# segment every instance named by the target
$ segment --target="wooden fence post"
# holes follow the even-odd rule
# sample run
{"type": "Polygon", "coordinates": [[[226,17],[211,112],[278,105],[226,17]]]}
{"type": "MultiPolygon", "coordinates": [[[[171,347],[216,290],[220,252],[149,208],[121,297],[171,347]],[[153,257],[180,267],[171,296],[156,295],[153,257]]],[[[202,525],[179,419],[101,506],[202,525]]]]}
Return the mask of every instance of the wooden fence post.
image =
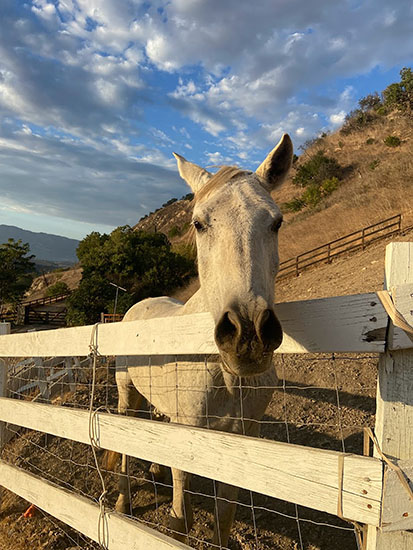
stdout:
{"type": "MultiPolygon", "coordinates": [[[[413,349],[389,351],[381,355],[379,363],[377,396],[376,400],[377,406],[375,432],[382,451],[391,459],[413,459],[413,349]]],[[[391,292],[393,288],[399,285],[411,285],[413,295],[413,243],[401,242],[389,244],[386,249],[385,288],[391,292]]],[[[379,529],[369,526],[367,530],[367,550],[413,550],[413,531],[403,531],[383,532],[379,529]]],[[[395,304],[410,325],[413,325],[413,299],[403,303],[398,300],[397,293],[394,292],[392,296],[395,304]]],[[[393,329],[390,325],[388,342],[391,350],[393,329]]]]}
{"type": "MultiPolygon", "coordinates": [[[[6,360],[0,358],[0,397],[8,397],[8,364],[6,360]]],[[[0,453],[6,441],[6,436],[5,423],[0,421],[0,453]]],[[[10,334],[11,330],[11,323],[0,323],[0,335],[10,334]]],[[[4,489],[0,488],[0,507],[2,503],[2,493],[4,489]]]]}

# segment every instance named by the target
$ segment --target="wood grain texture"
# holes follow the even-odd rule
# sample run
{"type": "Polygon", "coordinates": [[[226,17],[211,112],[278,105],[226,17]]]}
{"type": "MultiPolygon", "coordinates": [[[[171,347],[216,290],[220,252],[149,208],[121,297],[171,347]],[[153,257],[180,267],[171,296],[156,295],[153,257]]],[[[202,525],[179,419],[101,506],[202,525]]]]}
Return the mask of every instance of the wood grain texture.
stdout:
{"type": "MultiPolygon", "coordinates": [[[[101,447],[179,469],[323,511],[336,514],[339,488],[338,473],[340,453],[191,427],[126,417],[98,412],[93,419],[96,437],[101,447]]],[[[343,510],[344,516],[357,521],[378,525],[380,517],[382,486],[382,463],[377,459],[354,455],[344,457],[343,510]]],[[[0,403],[0,419],[69,439],[89,444],[89,415],[87,411],[1,398],[0,403]]]]}
{"type": "MultiPolygon", "coordinates": [[[[8,365],[6,360],[0,358],[0,397],[7,397],[8,393],[8,365]]],[[[5,423],[0,421],[0,452],[7,441],[7,435],[6,430],[5,423]]],[[[11,326],[10,323],[0,323],[0,334],[10,334],[11,330],[11,326]]],[[[3,494],[0,487],[0,504],[1,506],[3,494]]]]}
{"type": "MultiPolygon", "coordinates": [[[[375,293],[362,294],[278,304],[274,307],[283,327],[284,337],[282,344],[275,353],[342,352],[380,352],[384,350],[387,315],[375,293]]],[[[106,324],[97,326],[97,339],[99,351],[102,355],[157,355],[214,354],[218,352],[214,339],[214,324],[210,313],[200,313],[190,315],[106,324]]],[[[4,336],[0,336],[0,356],[6,357],[87,356],[90,352],[90,343],[93,326],[78,327],[4,336]]]]}
{"type": "MultiPolygon", "coordinates": [[[[381,525],[382,531],[408,530],[413,528],[413,501],[407,491],[403,486],[395,471],[391,469],[386,469],[384,480],[383,494],[382,515],[381,525]]],[[[409,480],[413,480],[413,460],[402,460],[396,462],[409,480]]],[[[410,487],[413,487],[413,483],[410,481],[410,487]]]]}
{"type": "MultiPolygon", "coordinates": [[[[376,422],[375,431],[382,451],[391,459],[413,459],[413,350],[408,350],[390,351],[382,354],[379,363],[376,422]]],[[[389,244],[386,249],[385,289],[393,292],[392,298],[396,307],[406,314],[405,289],[395,290],[395,287],[413,284],[413,243],[402,242],[389,244]],[[401,302],[399,296],[404,296],[401,302]]],[[[367,538],[367,550],[411,550],[413,546],[413,533],[405,531],[385,532],[369,527],[367,538]]],[[[390,347],[395,340],[395,332],[390,324],[389,337],[390,347]]]]}
{"type": "MultiPolygon", "coordinates": [[[[94,541],[99,542],[99,535],[98,528],[100,511],[99,506],[88,499],[74,494],[34,475],[0,460],[0,484],[68,525],[79,531],[94,541]]],[[[109,512],[104,515],[107,535],[105,547],[109,550],[162,550],[188,550],[190,547],[153,530],[144,525],[121,516],[113,512],[109,512]]]]}

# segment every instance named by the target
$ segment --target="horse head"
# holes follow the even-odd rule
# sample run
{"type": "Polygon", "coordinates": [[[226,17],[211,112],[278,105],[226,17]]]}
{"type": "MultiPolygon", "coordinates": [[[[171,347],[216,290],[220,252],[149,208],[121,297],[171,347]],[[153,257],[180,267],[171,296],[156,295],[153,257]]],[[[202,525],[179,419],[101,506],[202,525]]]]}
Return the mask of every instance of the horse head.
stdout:
{"type": "Polygon", "coordinates": [[[282,329],[274,311],[274,294],[275,278],[279,267],[278,244],[278,234],[282,221],[282,214],[269,193],[282,184],[291,165],[293,148],[290,138],[286,133],[254,173],[227,166],[213,174],[175,154],[180,175],[189,185],[194,193],[193,225],[195,229],[200,282],[204,300],[215,321],[215,339],[225,370],[236,376],[255,376],[265,371],[271,366],[273,352],[282,342],[282,329]]]}

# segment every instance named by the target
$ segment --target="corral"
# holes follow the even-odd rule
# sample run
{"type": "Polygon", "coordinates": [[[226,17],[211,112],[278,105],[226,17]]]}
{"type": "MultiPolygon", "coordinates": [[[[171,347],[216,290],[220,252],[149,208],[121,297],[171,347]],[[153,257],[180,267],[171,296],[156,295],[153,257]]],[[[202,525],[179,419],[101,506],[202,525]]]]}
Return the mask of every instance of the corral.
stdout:
{"type": "MultiPolygon", "coordinates": [[[[71,487],[98,498],[103,491],[93,463],[83,462],[83,480],[78,479],[82,450],[68,440],[95,448],[117,450],[138,458],[177,467],[205,477],[243,487],[247,491],[241,496],[240,517],[248,527],[244,533],[238,531],[239,523],[234,526],[230,548],[357,548],[352,525],[322,514],[312,515],[301,506],[340,516],[370,526],[364,542],[369,550],[375,548],[408,549],[412,543],[410,517],[413,512],[407,489],[387,464],[378,458],[358,456],[361,426],[369,425],[368,415],[355,417],[353,424],[345,414],[345,397],[357,409],[356,396],[344,395],[340,383],[340,370],[359,362],[372,372],[376,358],[380,354],[378,403],[376,433],[381,450],[393,460],[412,459],[408,426],[411,421],[412,343],[401,329],[388,327],[388,316],[375,293],[278,305],[276,310],[283,326],[285,337],[276,361],[282,383],[276,390],[263,424],[263,435],[267,438],[287,441],[282,443],[161,423],[152,420],[117,417],[97,409],[102,406],[113,408],[110,362],[99,363],[90,371],[79,363],[59,369],[43,361],[33,366],[43,373],[41,382],[55,391],[41,393],[43,400],[51,400],[54,404],[34,403],[12,397],[22,396],[22,387],[14,387],[12,396],[1,398],[0,419],[37,432],[11,429],[15,436],[4,448],[4,460],[1,464],[1,484],[109,548],[138,547],[169,548],[185,546],[110,511],[110,493],[104,508],[66,490],[71,487]],[[289,408],[289,396],[305,391],[324,396],[332,414],[329,429],[317,434],[316,400],[303,414],[301,422],[292,425],[289,408]],[[308,361],[306,385],[298,383],[290,355],[298,353],[308,361]],[[274,543],[271,532],[286,530],[283,519],[296,527],[295,541],[274,543]],[[39,449],[36,462],[19,455],[16,440],[28,440],[39,449]],[[66,479],[57,476],[51,460],[42,460],[40,451],[67,465],[66,479]],[[312,388],[311,373],[315,369],[325,369],[324,388],[312,388]],[[308,429],[311,423],[315,441],[306,437],[305,446],[291,445],[300,441],[300,431],[308,429]],[[330,523],[331,537],[322,537],[323,523],[330,523]],[[54,438],[44,442],[37,431],[53,434],[54,438]],[[52,481],[53,485],[33,476],[34,471],[52,481]],[[88,393],[92,386],[96,390],[94,402],[88,393]],[[13,463],[26,466],[30,473],[18,469],[13,463]],[[325,450],[334,447],[333,439],[341,450],[325,450]]],[[[135,321],[128,323],[8,336],[0,338],[0,355],[12,363],[11,357],[86,357],[92,351],[93,357],[132,354],[158,356],[167,353],[179,356],[196,353],[207,368],[207,357],[216,352],[211,321],[207,313],[170,320],[135,321]]],[[[386,281],[397,309],[409,320],[413,265],[413,246],[407,242],[389,246],[386,270],[386,281]]],[[[188,541],[191,546],[204,547],[214,504],[214,489],[209,482],[202,480],[196,484],[198,508],[197,523],[202,525],[188,541]]],[[[144,487],[147,503],[139,502],[143,518],[154,527],[156,516],[163,518],[169,497],[169,488],[150,479],[144,487]],[[153,506],[152,515],[144,512],[153,506]]],[[[373,385],[360,367],[353,391],[359,386],[367,395],[373,385]]],[[[139,474],[132,475],[135,487],[144,483],[143,464],[134,464],[139,474]]],[[[26,385],[35,377],[33,369],[24,381],[26,385]]],[[[2,392],[6,396],[9,385],[4,382],[2,392]]],[[[408,475],[411,464],[401,464],[408,475]]]]}

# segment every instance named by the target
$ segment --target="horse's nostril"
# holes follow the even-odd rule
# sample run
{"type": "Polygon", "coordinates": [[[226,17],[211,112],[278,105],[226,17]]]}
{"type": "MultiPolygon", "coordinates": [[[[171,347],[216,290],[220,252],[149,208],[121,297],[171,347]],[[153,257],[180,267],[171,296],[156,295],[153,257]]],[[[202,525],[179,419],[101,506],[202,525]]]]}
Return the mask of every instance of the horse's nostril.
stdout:
{"type": "Polygon", "coordinates": [[[228,349],[228,350],[234,347],[234,340],[240,332],[240,326],[239,321],[235,313],[231,311],[225,312],[216,326],[215,331],[215,339],[218,346],[223,350],[228,349]]]}
{"type": "Polygon", "coordinates": [[[266,309],[262,311],[257,320],[256,329],[258,337],[267,350],[274,350],[281,344],[282,338],[282,329],[280,324],[272,309],[266,309]]]}

